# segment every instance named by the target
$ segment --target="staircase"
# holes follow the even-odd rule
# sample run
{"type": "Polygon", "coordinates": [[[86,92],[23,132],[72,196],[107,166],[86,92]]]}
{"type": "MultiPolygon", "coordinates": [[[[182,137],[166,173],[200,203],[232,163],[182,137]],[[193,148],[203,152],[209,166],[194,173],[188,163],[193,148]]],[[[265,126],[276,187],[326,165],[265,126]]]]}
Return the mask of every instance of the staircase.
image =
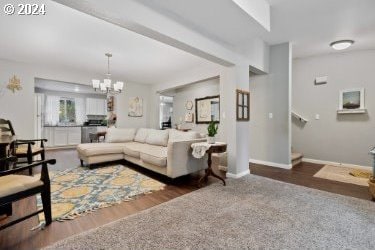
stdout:
{"type": "Polygon", "coordinates": [[[291,156],[292,162],[292,167],[293,167],[301,163],[302,162],[303,154],[294,152],[293,151],[291,156]]]}

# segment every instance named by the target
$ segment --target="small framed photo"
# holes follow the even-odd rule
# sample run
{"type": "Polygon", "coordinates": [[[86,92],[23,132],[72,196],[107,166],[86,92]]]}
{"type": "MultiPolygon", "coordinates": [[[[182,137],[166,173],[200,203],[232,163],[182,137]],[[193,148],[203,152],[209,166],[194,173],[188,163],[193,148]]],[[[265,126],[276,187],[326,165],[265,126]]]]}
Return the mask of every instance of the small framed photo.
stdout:
{"type": "Polygon", "coordinates": [[[193,123],[194,121],[194,113],[189,111],[190,112],[186,112],[185,117],[185,122],[188,123],[193,123]]]}
{"type": "Polygon", "coordinates": [[[346,113],[357,113],[360,111],[365,111],[365,92],[364,88],[356,88],[354,89],[348,89],[340,91],[339,100],[339,112],[346,113]]]}

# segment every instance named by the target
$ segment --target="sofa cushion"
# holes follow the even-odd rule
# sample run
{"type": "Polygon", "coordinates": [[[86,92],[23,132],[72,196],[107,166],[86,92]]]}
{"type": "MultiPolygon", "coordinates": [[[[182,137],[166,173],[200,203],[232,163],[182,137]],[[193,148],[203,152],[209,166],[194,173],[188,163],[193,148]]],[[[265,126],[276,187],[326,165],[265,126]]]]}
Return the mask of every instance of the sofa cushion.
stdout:
{"type": "Polygon", "coordinates": [[[147,136],[150,129],[144,128],[139,128],[137,131],[136,135],[135,136],[134,141],[142,143],[145,143],[146,141],[147,136]]]}
{"type": "Polygon", "coordinates": [[[166,167],[167,165],[167,147],[151,145],[148,145],[140,150],[140,157],[142,161],[161,167],[166,167]]]}
{"type": "Polygon", "coordinates": [[[150,129],[148,132],[148,134],[145,142],[148,144],[155,145],[163,146],[167,146],[168,142],[169,132],[168,130],[162,130],[150,129]]]}
{"type": "Polygon", "coordinates": [[[77,146],[77,150],[81,155],[88,156],[100,155],[109,154],[116,154],[123,153],[125,143],[88,143],[86,144],[80,144],[77,146]]]}
{"type": "Polygon", "coordinates": [[[198,132],[194,131],[189,131],[185,132],[183,131],[179,131],[175,129],[170,129],[169,132],[169,142],[172,141],[184,141],[197,139],[201,138],[200,134],[198,132]]]}
{"type": "Polygon", "coordinates": [[[140,158],[140,151],[149,145],[147,144],[136,142],[127,142],[129,143],[125,143],[124,150],[124,154],[135,158],[140,158]]]}
{"type": "Polygon", "coordinates": [[[116,143],[133,141],[134,139],[135,134],[136,130],[135,129],[127,128],[128,129],[122,128],[109,128],[107,131],[106,138],[106,142],[112,143],[116,143]]]}

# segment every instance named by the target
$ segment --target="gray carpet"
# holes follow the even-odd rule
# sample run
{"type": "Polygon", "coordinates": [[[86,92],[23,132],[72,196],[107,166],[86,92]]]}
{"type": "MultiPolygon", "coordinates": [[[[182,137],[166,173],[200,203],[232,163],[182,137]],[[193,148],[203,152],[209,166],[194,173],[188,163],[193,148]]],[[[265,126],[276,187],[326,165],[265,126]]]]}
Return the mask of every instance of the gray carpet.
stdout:
{"type": "Polygon", "coordinates": [[[367,201],[343,196],[276,181],[261,177],[251,175],[238,180],[229,180],[226,188],[218,183],[191,193],[131,216],[124,218],[112,223],[58,242],[49,248],[75,249],[220,249],[266,248],[271,249],[336,249],[340,248],[351,249],[375,249],[375,202],[367,201]]]}

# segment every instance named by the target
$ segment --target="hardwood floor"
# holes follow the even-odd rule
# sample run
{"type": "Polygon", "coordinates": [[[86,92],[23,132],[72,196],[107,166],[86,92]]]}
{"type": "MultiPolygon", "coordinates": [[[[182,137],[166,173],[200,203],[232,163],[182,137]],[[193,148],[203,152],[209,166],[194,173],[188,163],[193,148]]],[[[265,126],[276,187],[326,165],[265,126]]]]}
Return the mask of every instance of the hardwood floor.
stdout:
{"type": "MultiPolygon", "coordinates": [[[[32,227],[38,224],[37,216],[0,232],[0,249],[34,249],[49,245],[59,240],[97,227],[127,216],[141,211],[170,200],[193,191],[197,189],[197,182],[202,173],[183,177],[173,181],[133,165],[129,166],[144,174],[157,179],[167,184],[166,189],[142,196],[132,201],[126,202],[107,208],[98,210],[97,212],[83,216],[71,221],[61,222],[53,222],[50,226],[43,230],[29,231],[32,227]]],[[[251,173],[262,176],[286,182],[359,198],[364,199],[371,199],[370,195],[366,187],[332,181],[313,177],[313,176],[323,165],[303,163],[291,170],[288,170],[253,164],[250,165],[251,173]]],[[[79,162],[75,150],[58,150],[54,151],[48,151],[47,158],[53,158],[57,159],[57,164],[49,168],[53,171],[62,170],[78,166],[79,162]]],[[[13,204],[14,214],[11,219],[17,218],[25,212],[36,208],[36,202],[34,197],[32,197],[13,204]]],[[[209,177],[209,184],[219,180],[209,177]]],[[[0,224],[7,222],[8,218],[3,218],[0,222],[0,224]]],[[[216,162],[214,162],[214,169],[218,172],[216,166],[216,162]]],[[[220,175],[224,177],[225,173],[221,172],[220,175]]]]}
{"type": "Polygon", "coordinates": [[[302,163],[296,166],[291,170],[269,167],[261,165],[254,164],[250,164],[250,172],[253,174],[270,178],[277,180],[294,184],[304,186],[329,192],[358,198],[367,200],[371,200],[371,196],[369,192],[367,187],[346,183],[324,179],[313,177],[313,175],[319,171],[325,165],[302,162],[302,163]]]}
{"type": "MultiPolygon", "coordinates": [[[[134,165],[121,162],[123,164],[151,177],[168,184],[164,190],[159,191],[139,197],[134,200],[126,202],[107,208],[98,210],[94,213],[83,216],[71,221],[59,222],[54,222],[49,226],[43,230],[30,231],[30,229],[38,224],[38,220],[36,216],[32,218],[0,232],[0,249],[37,249],[51,244],[59,240],[100,226],[127,216],[141,211],[188,193],[197,189],[197,182],[201,175],[200,173],[182,177],[172,181],[169,179],[134,165]]],[[[57,164],[49,167],[50,171],[59,171],[79,166],[79,161],[75,150],[54,150],[47,152],[47,159],[53,158],[57,160],[57,164]]],[[[36,200],[33,196],[29,198],[22,200],[13,204],[13,215],[11,219],[17,218],[27,213],[36,209],[36,200]]],[[[0,219],[0,224],[7,223],[9,218],[0,219]]],[[[219,180],[210,178],[208,185],[219,180]]],[[[226,176],[222,172],[221,176],[226,176]]]]}

